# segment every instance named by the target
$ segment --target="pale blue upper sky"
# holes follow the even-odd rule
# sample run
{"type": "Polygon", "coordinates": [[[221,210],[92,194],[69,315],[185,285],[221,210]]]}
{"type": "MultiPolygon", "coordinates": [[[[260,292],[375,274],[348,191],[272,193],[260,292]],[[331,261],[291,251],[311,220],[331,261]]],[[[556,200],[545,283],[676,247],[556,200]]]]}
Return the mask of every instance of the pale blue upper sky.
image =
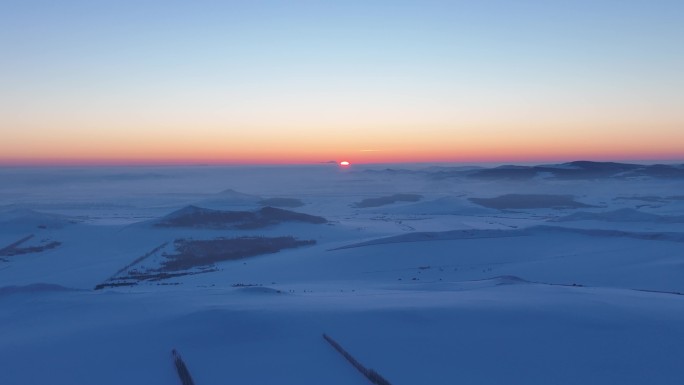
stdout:
{"type": "MultiPolygon", "coordinates": [[[[409,136],[424,126],[438,140],[440,135],[471,135],[474,129],[492,136],[524,129],[523,135],[568,135],[571,129],[582,135],[626,133],[637,136],[649,130],[663,141],[684,140],[684,1],[651,0],[505,1],[58,1],[0,1],[0,126],[6,147],[0,149],[14,159],[48,151],[49,145],[31,147],[30,138],[88,137],[96,147],[98,136],[123,145],[122,133],[140,132],[151,137],[164,132],[180,140],[189,126],[206,137],[249,129],[261,134],[288,129],[313,140],[325,130],[343,130],[380,136],[395,129],[409,136]]],[[[360,147],[378,147],[377,139],[360,147]]]]}

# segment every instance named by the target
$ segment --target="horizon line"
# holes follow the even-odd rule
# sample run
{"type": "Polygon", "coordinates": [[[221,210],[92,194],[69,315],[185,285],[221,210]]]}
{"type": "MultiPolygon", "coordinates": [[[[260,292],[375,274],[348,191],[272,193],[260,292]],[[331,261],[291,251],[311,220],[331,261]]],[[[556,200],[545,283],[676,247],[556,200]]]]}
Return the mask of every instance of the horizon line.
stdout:
{"type": "MultiPolygon", "coordinates": [[[[272,162],[202,161],[128,161],[124,160],[102,161],[56,161],[20,162],[0,162],[0,168],[46,168],[111,167],[230,167],[253,166],[313,166],[338,165],[343,160],[312,162],[272,162]]],[[[590,157],[579,157],[570,159],[520,159],[498,160],[440,160],[428,161],[424,160],[410,161],[389,161],[351,162],[351,166],[395,165],[408,164],[416,165],[453,164],[471,165],[476,164],[496,164],[500,165],[509,164],[544,164],[555,163],[560,164],[585,161],[589,162],[604,163],[612,162],[617,163],[662,164],[684,164],[684,158],[658,159],[654,158],[638,159],[620,158],[610,159],[598,159],[590,157]]]]}

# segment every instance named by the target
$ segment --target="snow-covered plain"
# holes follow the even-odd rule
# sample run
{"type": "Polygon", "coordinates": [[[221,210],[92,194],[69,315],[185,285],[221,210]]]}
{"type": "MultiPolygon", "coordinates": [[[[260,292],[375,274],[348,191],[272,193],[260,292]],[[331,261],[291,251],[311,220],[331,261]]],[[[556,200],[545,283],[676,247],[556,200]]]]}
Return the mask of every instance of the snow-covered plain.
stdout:
{"type": "Polygon", "coordinates": [[[377,371],[393,384],[681,384],[684,353],[684,180],[684,166],[645,166],[579,162],[560,165],[488,168],[409,165],[336,167],[333,163],[309,166],[66,168],[0,168],[0,384],[180,384],[170,351],[178,349],[197,384],[370,384],[367,380],[320,336],[327,332],[364,365],[377,371]],[[309,242],[254,256],[231,256],[219,249],[239,236],[251,240],[293,239],[309,242]],[[196,263],[180,270],[166,264],[172,257],[196,263]],[[263,210],[264,204],[283,204],[280,210],[263,210]]]}

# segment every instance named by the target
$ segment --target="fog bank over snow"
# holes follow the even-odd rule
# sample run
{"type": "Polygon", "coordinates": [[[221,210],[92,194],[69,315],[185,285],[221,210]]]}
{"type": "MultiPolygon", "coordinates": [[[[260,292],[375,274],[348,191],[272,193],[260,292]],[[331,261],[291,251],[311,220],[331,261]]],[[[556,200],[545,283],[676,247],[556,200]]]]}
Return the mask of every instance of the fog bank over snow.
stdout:
{"type": "Polygon", "coordinates": [[[584,162],[549,165],[466,167],[456,165],[312,166],[35,168],[0,168],[0,323],[0,384],[181,384],[171,353],[176,348],[196,384],[371,384],[321,336],[327,333],[366,368],[371,368],[394,385],[475,383],[568,384],[680,384],[684,334],[684,170],[683,166],[584,162]]]}

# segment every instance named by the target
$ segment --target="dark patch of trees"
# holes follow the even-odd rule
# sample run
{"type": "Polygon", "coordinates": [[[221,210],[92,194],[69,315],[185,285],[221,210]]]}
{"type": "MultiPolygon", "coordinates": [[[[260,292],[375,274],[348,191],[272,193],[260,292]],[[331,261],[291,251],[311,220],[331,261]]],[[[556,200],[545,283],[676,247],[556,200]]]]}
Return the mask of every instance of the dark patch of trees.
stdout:
{"type": "Polygon", "coordinates": [[[108,287],[134,286],[141,281],[147,281],[154,282],[166,279],[175,278],[188,275],[193,275],[216,271],[216,269],[205,269],[201,271],[169,273],[167,272],[161,272],[157,270],[153,270],[143,273],[136,272],[124,277],[113,278],[101,284],[96,285],[95,290],[99,290],[108,287]]]}
{"type": "Polygon", "coordinates": [[[215,210],[190,206],[161,219],[154,225],[160,227],[187,227],[252,229],[265,227],[278,224],[284,222],[300,222],[316,224],[328,223],[325,218],[278,208],[268,206],[256,211],[231,211],[215,210]]]}
{"type": "Polygon", "coordinates": [[[96,286],[94,290],[98,290],[109,287],[132,286],[142,281],[148,281],[152,282],[189,275],[201,274],[218,270],[213,264],[221,261],[241,259],[263,254],[275,253],[283,249],[315,244],[316,240],[299,240],[291,236],[284,236],[280,237],[253,237],[221,238],[206,240],[178,239],[174,241],[173,247],[176,251],[172,254],[162,254],[164,260],[158,267],[136,270],[128,270],[133,266],[161,250],[167,243],[161,245],[135,260],[112,276],[106,281],[96,286]],[[195,267],[199,269],[189,271],[195,267]],[[121,276],[124,271],[127,275],[121,276]]]}
{"type": "Polygon", "coordinates": [[[34,237],[34,234],[31,234],[1,249],[0,250],[0,256],[12,256],[24,254],[41,252],[46,250],[53,249],[61,245],[63,243],[56,241],[49,242],[41,245],[25,247],[20,247],[20,245],[26,242],[34,237]]]}
{"type": "Polygon", "coordinates": [[[130,286],[134,286],[138,283],[136,282],[112,282],[108,283],[105,283],[99,284],[95,286],[94,290],[99,290],[103,289],[107,287],[115,287],[130,286]]]}
{"type": "Polygon", "coordinates": [[[167,260],[163,262],[160,271],[172,271],[185,270],[197,266],[203,266],[212,264],[216,262],[241,259],[258,255],[278,252],[283,249],[316,244],[315,240],[299,240],[290,236],[281,237],[255,237],[221,238],[210,240],[194,240],[180,239],[175,241],[176,254],[166,255],[167,260]]]}
{"type": "Polygon", "coordinates": [[[423,198],[422,196],[417,194],[396,194],[377,198],[370,198],[362,200],[361,202],[355,203],[353,207],[360,208],[364,208],[377,207],[392,204],[398,202],[416,202],[423,198]]]}

